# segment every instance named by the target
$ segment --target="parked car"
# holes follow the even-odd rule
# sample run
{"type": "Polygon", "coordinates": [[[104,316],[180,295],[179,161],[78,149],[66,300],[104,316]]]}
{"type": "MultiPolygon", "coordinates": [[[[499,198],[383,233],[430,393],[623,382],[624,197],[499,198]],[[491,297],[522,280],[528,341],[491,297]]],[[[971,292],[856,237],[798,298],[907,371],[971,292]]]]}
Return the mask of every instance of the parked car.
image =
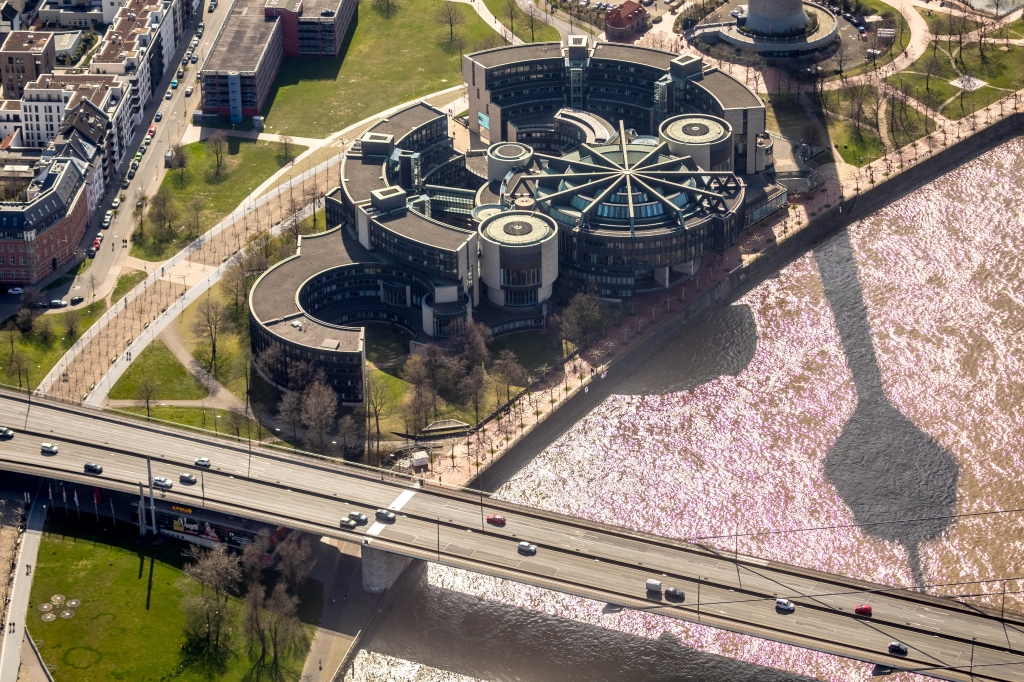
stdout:
{"type": "Polygon", "coordinates": [[[7,290],[7,294],[14,295],[21,295],[25,290],[21,287],[12,287],[7,290]]]}
{"type": "Polygon", "coordinates": [[[112,208],[116,210],[120,205],[121,203],[121,198],[119,197],[115,197],[112,203],[112,208]]]}
{"type": "Polygon", "coordinates": [[[855,607],[855,613],[862,616],[871,617],[872,615],[872,607],[867,604],[863,604],[855,607]]]}
{"type": "MultiPolygon", "coordinates": [[[[177,72],[177,78],[183,78],[184,76],[184,70],[180,67],[177,72]]],[[[172,81],[172,87],[176,87],[176,78],[175,81],[172,81]]]]}
{"type": "Polygon", "coordinates": [[[127,189],[129,187],[130,183],[130,178],[126,176],[123,180],[121,184],[121,188],[123,189],[127,189]]]}
{"type": "Polygon", "coordinates": [[[173,482],[166,478],[157,476],[158,477],[153,477],[152,482],[153,486],[165,489],[171,489],[173,486],[173,482]]]}
{"type": "Polygon", "coordinates": [[[58,453],[58,447],[56,444],[45,442],[41,443],[41,451],[46,454],[55,455],[58,453]]]}
{"type": "Polygon", "coordinates": [[[178,85],[178,81],[176,78],[171,80],[171,89],[177,89],[178,85]]]}
{"type": "Polygon", "coordinates": [[[205,30],[205,21],[200,21],[198,24],[198,29],[201,30],[205,30]]]}
{"type": "MultiPolygon", "coordinates": [[[[134,168],[130,168],[127,175],[127,178],[129,181],[135,177],[136,173],[136,169],[134,168]]],[[[127,185],[124,186],[127,187],[127,185]]]]}
{"type": "Polygon", "coordinates": [[[0,438],[11,438],[14,436],[14,432],[9,428],[0,426],[0,438]]]}
{"type": "Polygon", "coordinates": [[[520,554],[528,555],[531,556],[536,554],[537,550],[536,546],[526,541],[522,541],[518,543],[517,550],[520,554]]]}
{"type": "Polygon", "coordinates": [[[190,473],[182,473],[179,477],[180,482],[185,484],[192,485],[197,481],[194,475],[190,473]]]}
{"type": "Polygon", "coordinates": [[[195,467],[210,468],[211,466],[211,462],[208,458],[204,457],[199,457],[194,462],[195,467]]]}
{"type": "Polygon", "coordinates": [[[83,302],[84,301],[84,297],[80,296],[75,296],[70,299],[70,302],[72,306],[77,305],[83,302]]]}
{"type": "Polygon", "coordinates": [[[188,86],[185,91],[185,96],[190,98],[193,93],[194,89],[192,86],[188,86]]]}
{"type": "MultiPolygon", "coordinates": [[[[143,144],[147,146],[151,144],[153,140],[154,135],[151,133],[147,133],[147,134],[143,141],[143,144]]],[[[152,131],[153,127],[151,127],[152,131]]]]}
{"type": "Polygon", "coordinates": [[[795,611],[795,604],[789,600],[782,598],[777,598],[775,602],[775,606],[777,610],[791,612],[795,611]]]}
{"type": "Polygon", "coordinates": [[[84,465],[84,472],[86,473],[98,475],[102,474],[103,470],[102,466],[98,464],[90,462],[86,462],[84,465]]]}
{"type": "Polygon", "coordinates": [[[666,598],[671,601],[681,602],[685,601],[685,595],[684,591],[677,588],[673,587],[666,588],[664,593],[666,598]]]}
{"type": "Polygon", "coordinates": [[[888,644],[888,652],[895,655],[905,656],[909,653],[906,645],[902,643],[897,641],[893,641],[888,644]]]}
{"type": "Polygon", "coordinates": [[[487,515],[486,518],[487,523],[493,525],[501,527],[505,526],[507,520],[501,515],[487,515]]]}
{"type": "Polygon", "coordinates": [[[194,54],[193,54],[190,60],[190,61],[192,64],[196,64],[198,61],[198,55],[194,54]]]}
{"type": "Polygon", "coordinates": [[[384,509],[378,509],[375,513],[375,518],[379,521],[387,523],[392,523],[396,520],[396,516],[393,511],[384,509]]]}
{"type": "Polygon", "coordinates": [[[55,299],[50,301],[50,308],[56,309],[63,308],[68,306],[68,302],[63,300],[55,299]]]}
{"type": "Polygon", "coordinates": [[[360,525],[368,523],[368,519],[366,515],[359,512],[353,511],[348,514],[348,518],[353,521],[360,525]]]}
{"type": "Polygon", "coordinates": [[[169,100],[172,98],[173,94],[171,90],[168,90],[165,94],[164,100],[169,100]]]}
{"type": "Polygon", "coordinates": [[[94,238],[95,239],[101,242],[103,241],[104,237],[102,233],[97,233],[94,238]]]}
{"type": "Polygon", "coordinates": [[[87,251],[87,256],[90,258],[95,258],[97,253],[96,249],[90,247],[87,251]]]}
{"type": "Polygon", "coordinates": [[[188,61],[188,57],[187,55],[183,57],[181,62],[182,66],[187,65],[188,61]]]}
{"type": "Polygon", "coordinates": [[[215,5],[212,3],[211,3],[208,8],[208,13],[211,13],[215,11],[215,5]]]}
{"type": "Polygon", "coordinates": [[[163,121],[162,120],[162,112],[158,111],[153,119],[157,122],[163,121]]]}
{"type": "Polygon", "coordinates": [[[349,518],[342,518],[339,523],[341,529],[348,530],[355,530],[357,526],[357,522],[349,518]]]}
{"type": "Polygon", "coordinates": [[[102,224],[103,228],[109,228],[113,215],[113,211],[109,210],[105,213],[102,224]]]}

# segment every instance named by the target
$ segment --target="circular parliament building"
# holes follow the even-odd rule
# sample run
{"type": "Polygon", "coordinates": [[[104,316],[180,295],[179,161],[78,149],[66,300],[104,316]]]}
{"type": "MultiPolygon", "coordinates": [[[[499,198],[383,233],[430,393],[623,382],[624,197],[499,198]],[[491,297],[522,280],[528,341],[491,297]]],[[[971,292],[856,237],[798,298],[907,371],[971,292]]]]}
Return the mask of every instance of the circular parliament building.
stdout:
{"type": "Polygon", "coordinates": [[[469,104],[469,122],[462,123],[421,101],[388,115],[363,133],[343,154],[340,185],[326,196],[327,232],[300,237],[297,254],[266,271],[250,290],[251,348],[265,379],[286,390],[303,366],[323,369],[345,404],[361,403],[365,353],[363,323],[395,324],[414,336],[413,345],[457,337],[473,321],[485,324],[497,335],[544,328],[557,294],[589,287],[610,301],[630,300],[639,293],[676,286],[696,274],[708,257],[735,245],[743,229],[786,204],[786,188],[774,182],[772,140],[765,132],[765,110],[759,98],[741,82],[691,56],[632,46],[590,42],[588,36],[571,36],[568,44],[546,43],[497,48],[464,56],[463,65],[469,104]],[[456,148],[453,131],[468,126],[470,149],[456,148]]]}

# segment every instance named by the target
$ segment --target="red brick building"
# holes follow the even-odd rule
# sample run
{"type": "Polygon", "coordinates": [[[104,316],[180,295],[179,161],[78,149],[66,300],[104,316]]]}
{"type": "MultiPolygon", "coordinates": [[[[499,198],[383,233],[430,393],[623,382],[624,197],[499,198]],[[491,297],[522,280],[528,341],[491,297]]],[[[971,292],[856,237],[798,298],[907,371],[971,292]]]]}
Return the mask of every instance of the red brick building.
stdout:
{"type": "Polygon", "coordinates": [[[641,30],[646,24],[649,14],[641,5],[631,0],[627,0],[617,8],[607,13],[605,17],[605,33],[608,40],[625,40],[641,30]]]}

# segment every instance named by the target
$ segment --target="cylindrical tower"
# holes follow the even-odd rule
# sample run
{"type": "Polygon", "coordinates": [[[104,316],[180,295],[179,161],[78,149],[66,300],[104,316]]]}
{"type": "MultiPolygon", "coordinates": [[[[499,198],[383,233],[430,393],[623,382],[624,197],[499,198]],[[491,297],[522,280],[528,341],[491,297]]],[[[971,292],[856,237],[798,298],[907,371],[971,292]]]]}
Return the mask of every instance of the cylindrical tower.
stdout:
{"type": "Polygon", "coordinates": [[[490,146],[487,151],[488,183],[504,178],[508,172],[516,168],[525,168],[530,162],[534,151],[530,146],[517,142],[498,142],[490,146]]]}
{"type": "Polygon", "coordinates": [[[481,221],[479,229],[481,248],[481,278],[486,286],[488,298],[493,304],[504,307],[520,307],[539,304],[551,297],[554,282],[558,275],[558,252],[557,225],[549,216],[535,212],[510,210],[491,216],[481,221]]]}
{"type": "Polygon", "coordinates": [[[702,170],[733,171],[733,139],[731,125],[723,119],[703,114],[683,114],[665,120],[659,128],[659,139],[667,144],[673,155],[680,157],[690,156],[702,170]]]}
{"type": "Polygon", "coordinates": [[[766,35],[791,35],[799,32],[807,26],[809,20],[804,8],[802,0],[749,0],[745,24],[748,27],[766,35]]]}

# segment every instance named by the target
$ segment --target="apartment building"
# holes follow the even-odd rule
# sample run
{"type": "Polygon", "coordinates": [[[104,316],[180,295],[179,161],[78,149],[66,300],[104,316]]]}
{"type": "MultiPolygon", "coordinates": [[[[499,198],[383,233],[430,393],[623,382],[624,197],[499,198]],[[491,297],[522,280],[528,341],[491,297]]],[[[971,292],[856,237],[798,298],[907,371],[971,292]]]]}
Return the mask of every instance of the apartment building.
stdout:
{"type": "Polygon", "coordinates": [[[0,47],[0,62],[3,66],[3,93],[5,99],[20,99],[24,93],[25,86],[43,74],[52,73],[56,62],[56,52],[54,34],[50,32],[12,31],[0,47]]]}

